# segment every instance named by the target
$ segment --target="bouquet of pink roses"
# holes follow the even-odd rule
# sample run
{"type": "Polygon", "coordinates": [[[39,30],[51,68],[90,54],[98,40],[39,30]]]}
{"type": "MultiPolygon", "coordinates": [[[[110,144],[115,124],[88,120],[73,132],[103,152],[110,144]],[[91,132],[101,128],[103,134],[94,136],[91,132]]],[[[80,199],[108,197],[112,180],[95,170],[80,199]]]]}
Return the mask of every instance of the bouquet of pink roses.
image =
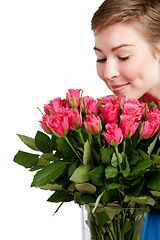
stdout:
{"type": "Polygon", "coordinates": [[[160,199],[160,112],[153,102],[149,108],[146,104],[134,99],[127,99],[126,96],[108,96],[95,99],[88,96],[83,97],[80,89],[77,90],[69,89],[66,95],[66,99],[56,98],[44,105],[44,114],[40,123],[45,133],[38,131],[34,139],[23,135],[18,135],[23,142],[29,147],[38,153],[33,154],[20,151],[15,155],[14,160],[17,163],[36,172],[31,186],[53,191],[48,201],[62,204],[65,202],[74,201],[80,205],[87,204],[94,204],[92,211],[92,228],[94,227],[93,239],[126,239],[133,239],[132,226],[133,214],[122,211],[122,216],[117,218],[119,211],[115,211],[111,218],[107,211],[97,211],[98,206],[110,206],[128,208],[143,208],[148,211],[152,208],[159,208],[160,199]],[[112,221],[119,221],[117,229],[117,222],[112,221]]]}

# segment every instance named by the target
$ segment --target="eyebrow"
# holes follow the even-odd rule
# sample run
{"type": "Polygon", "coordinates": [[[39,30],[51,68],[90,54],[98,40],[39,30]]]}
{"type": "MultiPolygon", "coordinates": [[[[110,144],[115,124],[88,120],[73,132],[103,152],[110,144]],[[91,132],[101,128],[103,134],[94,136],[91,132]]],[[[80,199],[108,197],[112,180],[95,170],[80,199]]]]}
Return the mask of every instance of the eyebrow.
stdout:
{"type": "MultiPolygon", "coordinates": [[[[135,46],[132,44],[122,44],[120,45],[119,45],[115,47],[114,47],[110,50],[113,52],[123,47],[135,46]]],[[[96,47],[94,47],[94,50],[101,52],[102,52],[102,50],[96,47]]]]}

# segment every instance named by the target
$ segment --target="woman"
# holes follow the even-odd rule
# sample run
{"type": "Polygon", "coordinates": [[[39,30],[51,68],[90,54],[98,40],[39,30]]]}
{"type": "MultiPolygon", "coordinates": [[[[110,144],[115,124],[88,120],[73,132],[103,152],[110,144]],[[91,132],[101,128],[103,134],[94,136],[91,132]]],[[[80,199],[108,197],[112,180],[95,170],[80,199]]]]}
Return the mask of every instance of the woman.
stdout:
{"type": "MultiPolygon", "coordinates": [[[[149,105],[153,100],[160,109],[160,27],[160,4],[158,0],[105,0],[95,13],[92,20],[92,30],[94,31],[95,39],[95,45],[94,49],[97,56],[97,72],[99,76],[106,84],[109,89],[116,95],[125,95],[131,98],[135,98],[148,103],[149,105]]],[[[141,238],[143,240],[156,240],[160,239],[160,213],[158,210],[152,211],[147,215],[141,238]]]]}
{"type": "Polygon", "coordinates": [[[97,56],[97,71],[99,76],[107,85],[115,95],[124,94],[130,97],[138,99],[149,103],[153,101],[160,106],[158,100],[160,97],[160,3],[156,0],[149,1],[145,0],[114,0],[110,1],[108,0],[103,3],[93,17],[92,22],[92,29],[95,35],[95,52],[97,56]]]}

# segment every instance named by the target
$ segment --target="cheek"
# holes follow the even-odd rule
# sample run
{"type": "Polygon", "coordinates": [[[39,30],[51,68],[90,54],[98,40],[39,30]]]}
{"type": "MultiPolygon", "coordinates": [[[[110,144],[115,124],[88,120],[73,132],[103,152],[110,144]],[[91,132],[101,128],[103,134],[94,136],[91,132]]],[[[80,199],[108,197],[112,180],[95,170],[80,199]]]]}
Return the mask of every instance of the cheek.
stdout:
{"type": "Polygon", "coordinates": [[[122,71],[123,71],[123,77],[124,77],[132,81],[133,80],[139,78],[144,78],[145,74],[152,64],[149,60],[151,59],[149,58],[148,60],[148,56],[139,56],[136,58],[134,57],[129,63],[125,65],[122,71]]]}
{"type": "Polygon", "coordinates": [[[96,68],[97,66],[97,73],[100,78],[104,81],[105,81],[104,74],[104,68],[103,64],[98,64],[98,62],[96,68]]]}
{"type": "Polygon", "coordinates": [[[121,68],[121,77],[122,75],[124,79],[129,79],[127,80],[132,81],[137,78],[140,77],[142,69],[140,66],[133,64],[129,64],[127,67],[126,64],[122,70],[121,68]]]}
{"type": "Polygon", "coordinates": [[[104,76],[105,67],[102,63],[102,65],[97,64],[97,72],[98,76],[102,79],[110,90],[111,90],[111,87],[108,81],[107,82],[104,76]]]}

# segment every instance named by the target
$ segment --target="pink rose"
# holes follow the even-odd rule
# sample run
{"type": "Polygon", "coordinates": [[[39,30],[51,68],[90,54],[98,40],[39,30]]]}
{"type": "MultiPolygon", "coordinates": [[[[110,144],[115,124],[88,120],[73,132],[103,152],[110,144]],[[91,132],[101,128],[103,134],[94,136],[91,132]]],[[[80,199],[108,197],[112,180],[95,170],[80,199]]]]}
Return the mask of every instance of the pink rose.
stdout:
{"type": "Polygon", "coordinates": [[[91,133],[91,129],[95,134],[99,134],[102,128],[101,120],[100,117],[93,114],[91,115],[86,115],[86,117],[87,117],[85,122],[83,122],[84,125],[88,132],[91,133]]]}
{"type": "Polygon", "coordinates": [[[120,99],[121,101],[121,105],[124,105],[126,102],[126,96],[120,96],[122,95],[116,96],[114,96],[110,95],[112,96],[106,96],[96,99],[100,102],[105,103],[112,103],[114,105],[119,106],[120,104],[120,99]]]}
{"type": "Polygon", "coordinates": [[[116,95],[116,100],[120,102],[121,100],[121,106],[123,106],[126,102],[126,96],[124,94],[123,96],[121,95],[117,96],[116,95]]]}
{"type": "Polygon", "coordinates": [[[106,123],[114,123],[117,119],[118,121],[118,117],[119,107],[118,105],[113,105],[113,104],[109,102],[106,105],[102,105],[100,109],[102,117],[103,117],[106,123]]]}
{"type": "Polygon", "coordinates": [[[122,131],[118,126],[116,123],[109,123],[105,125],[105,127],[107,131],[108,132],[103,132],[102,134],[106,139],[107,142],[111,145],[112,145],[112,141],[114,141],[114,142],[117,146],[121,141],[123,136],[122,135],[122,131]]]}
{"type": "Polygon", "coordinates": [[[46,126],[51,132],[55,133],[53,132],[56,132],[59,136],[63,136],[65,135],[65,131],[68,132],[69,128],[69,124],[68,117],[66,116],[63,117],[58,115],[59,114],[54,114],[56,115],[46,115],[42,117],[42,121],[40,121],[41,124],[45,132],[47,132],[46,126]]]}
{"type": "Polygon", "coordinates": [[[61,107],[57,113],[58,115],[59,116],[63,118],[64,116],[69,117],[71,113],[71,109],[69,108],[61,107]]]}
{"type": "Polygon", "coordinates": [[[151,112],[160,114],[160,110],[156,108],[153,108],[149,111],[151,112]]]}
{"type": "Polygon", "coordinates": [[[80,95],[81,89],[75,89],[77,90],[71,89],[70,90],[69,88],[68,93],[66,93],[67,100],[69,107],[73,107],[73,108],[77,106],[78,108],[80,101],[80,95]]]}
{"type": "Polygon", "coordinates": [[[134,102],[130,99],[129,101],[122,106],[122,114],[130,115],[130,116],[134,117],[136,121],[140,120],[145,112],[145,103],[140,103],[138,100],[134,99],[136,101],[134,102]]]}
{"type": "Polygon", "coordinates": [[[86,110],[87,110],[92,114],[97,114],[98,112],[98,105],[97,101],[93,98],[88,96],[86,96],[82,98],[81,105],[81,111],[85,110],[84,111],[87,112],[86,110]]]}
{"type": "Polygon", "coordinates": [[[132,116],[130,116],[122,114],[121,116],[120,114],[120,122],[119,126],[121,129],[123,134],[123,138],[127,138],[130,132],[131,132],[131,137],[134,134],[137,129],[139,125],[140,124],[136,122],[134,117],[133,119],[132,116]]]}
{"type": "Polygon", "coordinates": [[[42,121],[39,121],[43,129],[47,134],[49,129],[50,133],[51,132],[53,131],[48,127],[47,127],[49,120],[50,116],[49,115],[45,115],[43,116],[42,117],[42,121]]]}
{"type": "Polygon", "coordinates": [[[157,130],[158,132],[159,126],[155,121],[144,121],[146,122],[142,122],[141,127],[140,135],[143,139],[145,137],[150,138],[154,135],[157,130]]]}
{"type": "Polygon", "coordinates": [[[64,117],[68,117],[69,125],[72,127],[70,128],[76,129],[76,125],[75,120],[81,127],[82,123],[82,120],[79,112],[77,108],[75,106],[74,110],[73,108],[69,109],[71,108],[67,108],[61,107],[63,108],[60,108],[58,112],[57,111],[58,116],[62,118],[64,117]]]}
{"type": "Polygon", "coordinates": [[[81,127],[82,123],[82,119],[79,112],[77,108],[75,106],[75,108],[70,110],[69,119],[69,126],[70,124],[71,128],[76,129],[76,125],[75,120],[81,127]]]}
{"type": "Polygon", "coordinates": [[[158,109],[154,108],[152,109],[151,110],[147,115],[147,118],[149,122],[154,121],[160,126],[160,111],[158,109]]]}
{"type": "Polygon", "coordinates": [[[54,113],[56,113],[59,109],[65,105],[64,99],[63,101],[62,99],[58,97],[54,99],[49,101],[49,104],[45,104],[44,107],[44,112],[49,115],[53,112],[54,113]]]}
{"type": "Polygon", "coordinates": [[[141,125],[142,129],[141,127],[141,131],[140,133],[141,137],[144,137],[151,138],[158,130],[160,126],[160,112],[157,108],[153,108],[149,113],[148,111],[147,117],[148,121],[143,122],[141,125]]]}
{"type": "Polygon", "coordinates": [[[98,98],[96,99],[100,102],[105,103],[109,103],[116,104],[116,100],[115,96],[111,96],[113,95],[109,96],[106,96],[98,98]]]}

